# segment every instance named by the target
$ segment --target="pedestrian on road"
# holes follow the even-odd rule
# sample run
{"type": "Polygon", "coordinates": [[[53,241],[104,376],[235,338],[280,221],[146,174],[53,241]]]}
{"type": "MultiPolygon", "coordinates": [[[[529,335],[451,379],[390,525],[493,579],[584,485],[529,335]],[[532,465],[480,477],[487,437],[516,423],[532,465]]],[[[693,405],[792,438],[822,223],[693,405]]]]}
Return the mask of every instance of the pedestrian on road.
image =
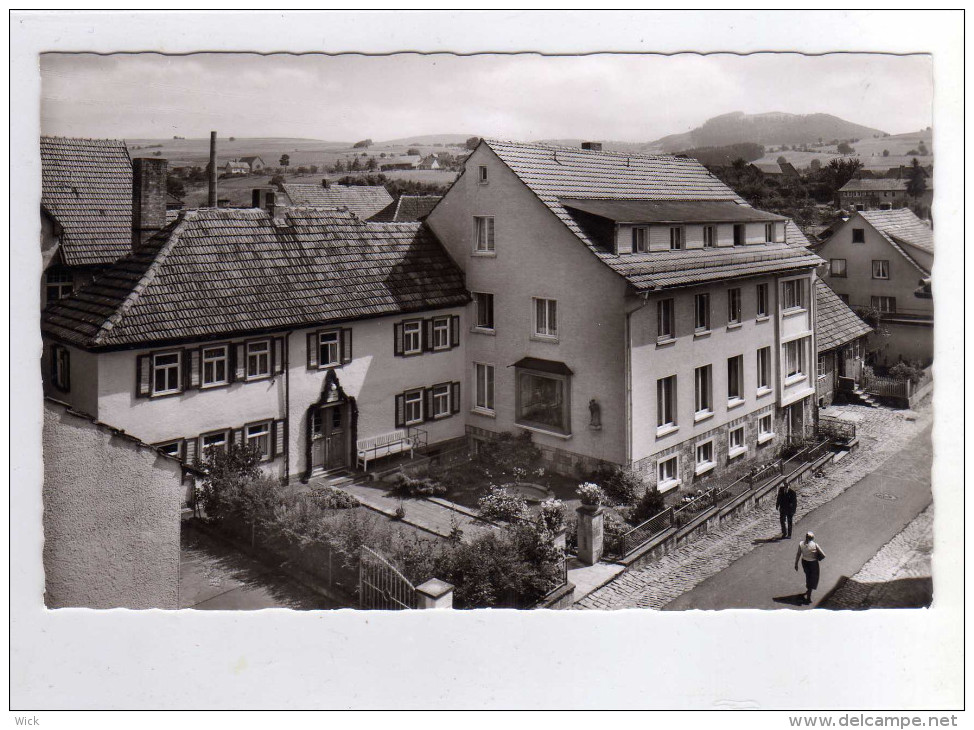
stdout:
{"type": "Polygon", "coordinates": [[[811,593],[818,587],[820,572],[819,562],[825,558],[825,554],[814,540],[814,532],[808,531],[804,540],[799,543],[795,561],[795,570],[798,571],[799,559],[805,575],[806,589],[804,600],[806,604],[811,603],[811,593]]]}
{"type": "Polygon", "coordinates": [[[783,484],[777,491],[775,506],[779,513],[782,534],[782,538],[789,539],[792,531],[793,519],[797,509],[797,495],[794,489],[789,484],[783,484]]]}

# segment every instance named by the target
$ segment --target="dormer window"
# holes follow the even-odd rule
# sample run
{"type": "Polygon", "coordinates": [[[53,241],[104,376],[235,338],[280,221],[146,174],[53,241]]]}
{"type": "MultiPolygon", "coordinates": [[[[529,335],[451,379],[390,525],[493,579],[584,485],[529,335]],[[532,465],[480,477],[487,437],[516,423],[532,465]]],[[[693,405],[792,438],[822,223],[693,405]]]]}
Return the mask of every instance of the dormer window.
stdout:
{"type": "Polygon", "coordinates": [[[746,239],[746,226],[743,224],[735,224],[733,231],[733,246],[741,246],[745,245],[746,239]]]}
{"type": "Polygon", "coordinates": [[[680,250],[684,248],[684,228],[677,226],[670,228],[670,250],[680,250]]]}
{"type": "Polygon", "coordinates": [[[637,227],[632,229],[632,253],[642,253],[648,251],[647,234],[647,229],[644,227],[637,227]]]}
{"type": "Polygon", "coordinates": [[[764,227],[765,229],[765,243],[772,243],[774,240],[774,223],[766,223],[764,227]]]}
{"type": "Polygon", "coordinates": [[[716,246],[716,227],[712,225],[703,226],[703,248],[711,248],[716,246]]]}

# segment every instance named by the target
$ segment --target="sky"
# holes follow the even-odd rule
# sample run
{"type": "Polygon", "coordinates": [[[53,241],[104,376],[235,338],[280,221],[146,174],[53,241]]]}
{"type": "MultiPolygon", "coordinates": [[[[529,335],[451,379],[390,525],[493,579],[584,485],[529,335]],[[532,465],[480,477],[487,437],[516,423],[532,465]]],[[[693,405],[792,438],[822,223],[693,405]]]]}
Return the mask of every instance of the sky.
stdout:
{"type": "Polygon", "coordinates": [[[331,141],[386,140],[429,134],[459,134],[518,140],[578,138],[642,142],[689,130],[718,115],[731,112],[827,113],[893,134],[913,132],[932,125],[932,65],[928,55],[837,54],[810,57],[798,54],[714,55],[682,54],[673,56],[603,54],[586,56],[398,54],[392,56],[255,54],[131,55],[42,54],[40,64],[42,80],[41,132],[52,135],[135,139],[208,136],[210,130],[238,137],[299,137],[331,141]]]}

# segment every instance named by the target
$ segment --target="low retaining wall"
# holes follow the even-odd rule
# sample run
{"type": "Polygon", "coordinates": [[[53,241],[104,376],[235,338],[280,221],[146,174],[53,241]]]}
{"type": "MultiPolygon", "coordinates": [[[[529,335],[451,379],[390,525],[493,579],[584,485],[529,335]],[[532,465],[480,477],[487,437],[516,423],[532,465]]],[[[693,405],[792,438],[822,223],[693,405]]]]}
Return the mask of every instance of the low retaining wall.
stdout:
{"type": "Polygon", "coordinates": [[[573,595],[575,588],[574,584],[569,581],[552,591],[531,608],[540,609],[560,610],[569,608],[574,604],[573,595]]]}

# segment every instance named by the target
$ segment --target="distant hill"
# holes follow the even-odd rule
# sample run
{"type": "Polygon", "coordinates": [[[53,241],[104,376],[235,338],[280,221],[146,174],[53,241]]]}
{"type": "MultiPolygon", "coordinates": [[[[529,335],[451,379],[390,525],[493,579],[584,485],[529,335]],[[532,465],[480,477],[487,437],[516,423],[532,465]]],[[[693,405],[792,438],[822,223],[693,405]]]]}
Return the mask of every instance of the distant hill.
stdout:
{"type": "Polygon", "coordinates": [[[739,111],[711,118],[699,127],[688,132],[666,136],[647,145],[644,151],[666,153],[702,147],[717,147],[746,142],[756,143],[766,146],[788,144],[793,145],[818,143],[822,141],[870,138],[885,135],[882,131],[849,122],[829,114],[798,115],[776,112],[750,115],[739,111]]]}
{"type": "Polygon", "coordinates": [[[761,159],[765,153],[763,145],[751,143],[740,143],[717,147],[706,147],[684,150],[678,153],[697,160],[702,164],[709,167],[718,167],[730,165],[739,158],[749,162],[761,159]]]}
{"type": "Polygon", "coordinates": [[[431,134],[427,135],[420,135],[378,142],[375,146],[380,147],[409,145],[408,146],[459,145],[463,145],[468,138],[478,135],[472,134],[431,134]]]}

